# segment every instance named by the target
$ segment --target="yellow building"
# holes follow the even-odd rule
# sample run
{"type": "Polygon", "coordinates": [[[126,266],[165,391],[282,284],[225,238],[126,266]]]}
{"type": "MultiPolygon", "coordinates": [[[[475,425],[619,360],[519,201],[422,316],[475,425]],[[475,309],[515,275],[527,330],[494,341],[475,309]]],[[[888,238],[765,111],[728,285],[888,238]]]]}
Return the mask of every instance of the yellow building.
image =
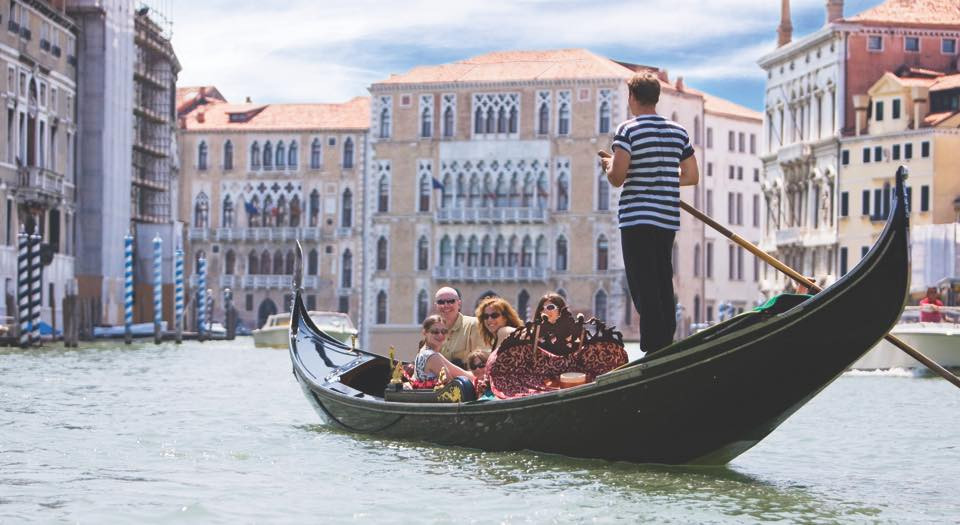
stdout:
{"type": "MultiPolygon", "coordinates": [[[[900,164],[908,167],[910,174],[907,184],[911,227],[957,222],[960,205],[960,99],[960,74],[947,75],[929,70],[903,68],[896,73],[886,72],[866,93],[853,96],[856,118],[856,135],[841,140],[841,152],[839,220],[839,270],[842,275],[851,270],[873,244],[882,229],[889,211],[895,173],[900,164]]],[[[912,289],[932,284],[913,282],[912,289]]]]}

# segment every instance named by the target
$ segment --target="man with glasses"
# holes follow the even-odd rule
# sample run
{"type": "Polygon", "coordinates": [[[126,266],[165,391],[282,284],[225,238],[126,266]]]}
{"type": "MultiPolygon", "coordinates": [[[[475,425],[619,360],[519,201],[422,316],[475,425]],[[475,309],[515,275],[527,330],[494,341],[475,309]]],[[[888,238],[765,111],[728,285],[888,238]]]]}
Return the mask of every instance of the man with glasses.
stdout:
{"type": "Polygon", "coordinates": [[[441,354],[453,363],[465,368],[468,355],[475,350],[483,347],[478,321],[476,317],[463,315],[460,311],[462,303],[458,292],[450,287],[442,287],[435,294],[435,304],[436,312],[442,317],[449,332],[441,348],[441,354]]]}

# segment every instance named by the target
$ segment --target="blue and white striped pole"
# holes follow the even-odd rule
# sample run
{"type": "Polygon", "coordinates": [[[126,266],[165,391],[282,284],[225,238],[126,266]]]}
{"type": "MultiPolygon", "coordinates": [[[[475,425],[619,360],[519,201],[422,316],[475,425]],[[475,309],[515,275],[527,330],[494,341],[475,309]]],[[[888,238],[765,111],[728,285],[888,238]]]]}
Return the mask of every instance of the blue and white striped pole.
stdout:
{"type": "Polygon", "coordinates": [[[155,343],[159,344],[162,340],[163,334],[163,317],[162,286],[162,240],[158,234],[153,238],[153,297],[154,319],[155,343]]]}
{"type": "Polygon", "coordinates": [[[35,225],[34,232],[30,237],[30,283],[31,299],[30,303],[31,309],[31,332],[32,330],[31,343],[38,346],[41,342],[40,335],[41,309],[42,307],[42,266],[40,252],[41,237],[35,225]]]}
{"type": "Polygon", "coordinates": [[[32,332],[30,309],[30,285],[29,236],[25,231],[21,224],[21,230],[18,236],[18,293],[19,343],[22,348],[26,348],[30,343],[30,336],[32,332]]]}
{"type": "Polygon", "coordinates": [[[198,280],[197,285],[198,288],[197,293],[196,309],[197,315],[197,330],[199,339],[203,341],[206,329],[206,306],[207,302],[206,297],[207,293],[206,288],[206,258],[198,258],[197,269],[198,280]]]}
{"type": "Polygon", "coordinates": [[[183,316],[184,310],[184,295],[183,272],[183,259],[184,253],[182,249],[177,249],[174,254],[175,262],[174,284],[175,288],[175,319],[176,343],[179,344],[182,342],[183,316]]]}
{"type": "Polygon", "coordinates": [[[124,238],[124,252],[125,262],[124,285],[124,315],[125,337],[125,343],[130,344],[132,340],[133,304],[133,236],[128,233],[124,238]]]}

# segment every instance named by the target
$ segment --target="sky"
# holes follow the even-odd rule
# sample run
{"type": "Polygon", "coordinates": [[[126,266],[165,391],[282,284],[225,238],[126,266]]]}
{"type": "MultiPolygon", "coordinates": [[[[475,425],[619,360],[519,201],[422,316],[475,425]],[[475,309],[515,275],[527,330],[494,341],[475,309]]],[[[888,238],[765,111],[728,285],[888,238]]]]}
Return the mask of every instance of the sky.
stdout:
{"type": "MultiPolygon", "coordinates": [[[[172,21],[173,45],[182,66],[177,86],[215,85],[229,101],[241,102],[247,97],[262,103],[303,103],[340,102],[367,93],[370,84],[419,65],[444,64],[492,51],[584,48],[612,59],[666,68],[672,80],[681,74],[686,84],[759,111],[763,105],[764,73],[755,62],[775,47],[781,7],[779,0],[641,0],[601,4],[595,1],[561,0],[420,0],[397,2],[362,0],[335,3],[328,0],[277,0],[270,2],[243,0],[174,0],[165,6],[172,21]]],[[[791,0],[794,39],[821,28],[825,18],[825,0],[791,0]]],[[[844,14],[850,16],[878,4],[881,0],[846,0],[844,14]]]]}

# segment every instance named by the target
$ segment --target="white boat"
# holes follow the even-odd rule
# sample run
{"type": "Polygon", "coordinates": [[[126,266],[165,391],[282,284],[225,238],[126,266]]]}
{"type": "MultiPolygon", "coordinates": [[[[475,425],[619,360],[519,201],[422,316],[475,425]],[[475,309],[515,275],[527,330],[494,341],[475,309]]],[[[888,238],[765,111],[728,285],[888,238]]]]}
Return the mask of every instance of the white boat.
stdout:
{"type": "MultiPolygon", "coordinates": [[[[269,316],[262,328],[252,331],[255,347],[288,348],[288,333],[290,321],[290,313],[277,313],[269,316]]],[[[355,329],[349,316],[339,312],[317,311],[309,311],[309,315],[314,324],[329,335],[347,344],[352,344],[351,338],[359,332],[355,329]]]]}
{"type": "MultiPolygon", "coordinates": [[[[890,332],[940,365],[949,368],[960,368],[960,322],[960,308],[952,307],[944,307],[938,308],[944,316],[944,322],[919,322],[919,314],[922,307],[907,306],[901,320],[890,332]]],[[[852,365],[850,369],[861,370],[922,368],[923,365],[882,338],[871,350],[852,365]]]]}

